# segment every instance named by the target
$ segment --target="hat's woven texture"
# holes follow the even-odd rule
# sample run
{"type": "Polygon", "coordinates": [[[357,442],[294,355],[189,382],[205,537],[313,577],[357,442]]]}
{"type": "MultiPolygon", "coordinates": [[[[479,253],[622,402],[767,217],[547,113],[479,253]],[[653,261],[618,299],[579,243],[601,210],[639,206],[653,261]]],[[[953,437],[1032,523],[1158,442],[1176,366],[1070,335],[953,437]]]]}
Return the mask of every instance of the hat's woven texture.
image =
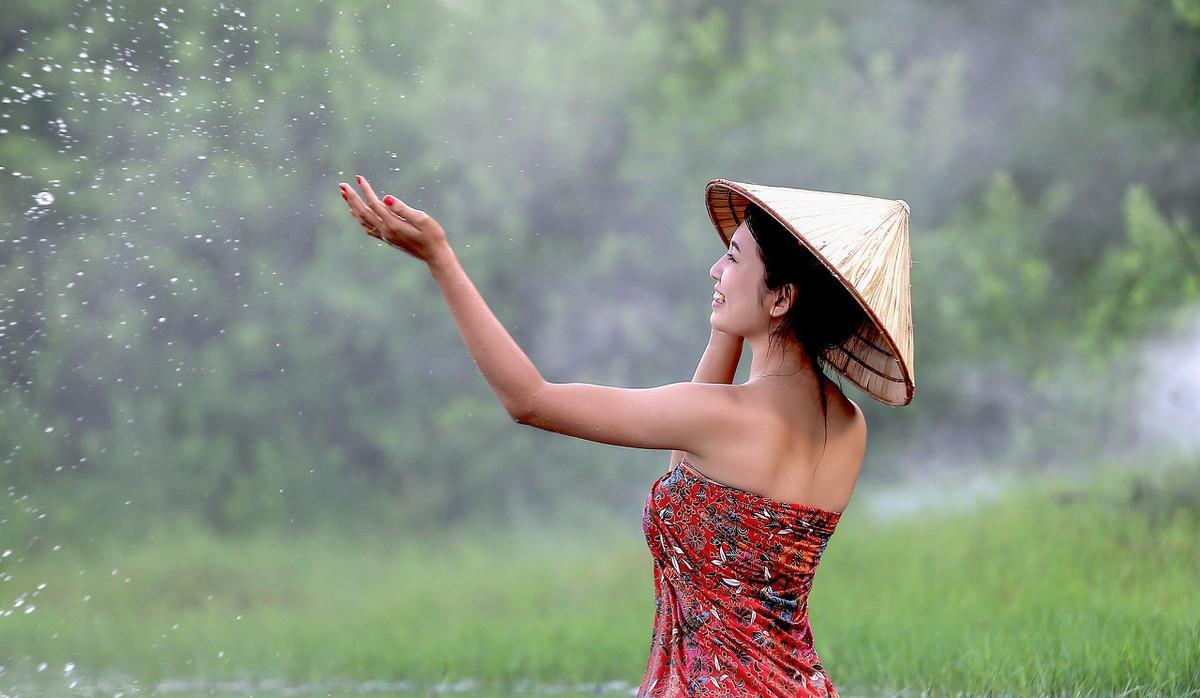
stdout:
{"type": "Polygon", "coordinates": [[[865,311],[867,319],[849,340],[823,354],[824,361],[880,402],[897,407],[911,403],[915,392],[910,280],[909,207],[905,202],[857,195],[768,186],[714,179],[706,186],[706,202],[709,215],[726,248],[741,220],[748,201],[753,201],[780,222],[838,278],[865,311]]]}

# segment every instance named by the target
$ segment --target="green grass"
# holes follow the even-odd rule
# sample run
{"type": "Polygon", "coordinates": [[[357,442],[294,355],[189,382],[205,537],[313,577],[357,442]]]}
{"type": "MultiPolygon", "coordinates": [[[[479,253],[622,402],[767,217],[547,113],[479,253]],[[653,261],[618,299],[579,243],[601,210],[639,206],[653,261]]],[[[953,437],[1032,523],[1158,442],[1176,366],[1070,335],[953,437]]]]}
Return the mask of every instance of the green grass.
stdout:
{"type": "MultiPolygon", "coordinates": [[[[47,584],[11,614],[0,618],[0,661],[11,666],[0,685],[20,667],[45,661],[58,677],[68,661],[84,676],[114,670],[145,684],[169,678],[281,680],[291,684],[333,679],[438,682],[469,678],[490,682],[578,683],[623,680],[636,687],[648,656],[653,608],[650,560],[636,521],[589,534],[565,528],[535,535],[498,531],[435,541],[409,534],[369,540],[254,538],[219,539],[181,528],[139,547],[113,542],[86,550],[62,549],[26,559],[17,549],[0,563],[4,601],[47,584]]],[[[1112,475],[1085,490],[1063,485],[1022,493],[966,511],[944,511],[882,524],[851,504],[825,554],[809,601],[816,646],[828,672],[845,696],[926,690],[934,694],[1087,695],[1200,695],[1200,514],[1194,498],[1199,478],[1193,468],[1168,480],[1131,482],[1112,475]]]]}
{"type": "Polygon", "coordinates": [[[1200,695],[1200,513],[1192,494],[1200,491],[1200,472],[1168,474],[1156,487],[1143,477],[1131,487],[1111,475],[1087,492],[1071,486],[1054,486],[1043,492],[1016,493],[972,512],[934,515],[886,528],[849,525],[838,531],[823,559],[813,591],[811,616],[816,645],[831,676],[844,685],[955,691],[976,695],[997,691],[1022,695],[1105,693],[1200,695]]]}

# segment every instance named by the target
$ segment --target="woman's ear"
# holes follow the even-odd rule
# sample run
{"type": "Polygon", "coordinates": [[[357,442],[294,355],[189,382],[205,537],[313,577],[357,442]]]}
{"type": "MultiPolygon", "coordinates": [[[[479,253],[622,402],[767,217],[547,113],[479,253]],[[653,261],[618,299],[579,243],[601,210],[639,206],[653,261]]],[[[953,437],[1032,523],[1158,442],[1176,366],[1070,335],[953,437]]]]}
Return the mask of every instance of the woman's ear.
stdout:
{"type": "Polygon", "coordinates": [[[796,286],[789,282],[784,285],[780,290],[776,291],[776,299],[771,311],[772,317],[779,317],[785,315],[793,306],[796,296],[796,286]]]}

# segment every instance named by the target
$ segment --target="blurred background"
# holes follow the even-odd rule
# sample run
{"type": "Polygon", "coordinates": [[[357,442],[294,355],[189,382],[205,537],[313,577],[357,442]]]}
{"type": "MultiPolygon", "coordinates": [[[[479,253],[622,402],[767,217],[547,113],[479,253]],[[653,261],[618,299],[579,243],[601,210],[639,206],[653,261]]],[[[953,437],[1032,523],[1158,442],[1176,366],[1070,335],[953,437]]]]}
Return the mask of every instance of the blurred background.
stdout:
{"type": "Polygon", "coordinates": [[[709,337],[711,265],[723,250],[703,208],[703,185],[712,178],[903,199],[910,203],[916,399],[904,409],[885,406],[839,380],[866,413],[872,435],[858,488],[822,561],[810,601],[816,648],[843,695],[889,695],[906,691],[1200,695],[1200,2],[1189,0],[1087,2],[1003,0],[566,2],[250,2],[44,0],[5,3],[0,41],[0,688],[10,695],[465,693],[506,696],[547,689],[632,694],[647,660],[655,604],[640,515],[651,483],[668,469],[670,453],[612,447],[514,425],[477,370],[425,265],[361,232],[336,190],[356,174],[436,217],[491,308],[548,380],[640,387],[690,380],[709,337]]]}

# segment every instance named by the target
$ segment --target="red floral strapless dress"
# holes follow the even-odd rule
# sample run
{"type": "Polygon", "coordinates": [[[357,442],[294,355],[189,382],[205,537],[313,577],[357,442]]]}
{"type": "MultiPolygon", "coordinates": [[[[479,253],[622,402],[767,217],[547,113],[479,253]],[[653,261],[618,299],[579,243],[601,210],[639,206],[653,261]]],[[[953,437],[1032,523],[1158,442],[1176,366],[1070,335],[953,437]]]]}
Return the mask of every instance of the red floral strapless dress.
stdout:
{"type": "Polygon", "coordinates": [[[684,461],[653,483],[643,513],[643,531],[654,562],[655,618],[647,668],[637,693],[638,698],[688,696],[816,696],[837,698],[838,692],[825,673],[814,647],[808,616],[808,597],[816,567],[842,513],[777,500],[719,483],[701,474],[684,461]]]}

